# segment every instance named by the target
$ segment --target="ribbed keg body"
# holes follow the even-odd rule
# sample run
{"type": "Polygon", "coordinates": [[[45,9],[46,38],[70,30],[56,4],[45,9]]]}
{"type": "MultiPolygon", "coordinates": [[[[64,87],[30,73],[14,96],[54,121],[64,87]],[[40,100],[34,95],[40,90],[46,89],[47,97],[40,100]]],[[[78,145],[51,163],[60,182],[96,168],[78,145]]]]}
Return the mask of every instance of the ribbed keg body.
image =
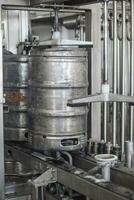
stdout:
{"type": "Polygon", "coordinates": [[[4,113],[4,132],[5,140],[12,141],[26,141],[27,139],[28,127],[28,112],[27,114],[28,106],[28,93],[29,75],[28,58],[27,56],[10,54],[4,54],[3,59],[3,79],[4,85],[5,103],[4,107],[7,107],[6,111],[4,113]]]}
{"type": "Polygon", "coordinates": [[[75,48],[59,48],[61,47],[46,49],[42,47],[38,47],[33,50],[31,54],[31,69],[30,98],[30,107],[29,111],[30,119],[30,128],[29,141],[33,148],[40,150],[61,150],[70,151],[80,149],[86,146],[87,138],[87,113],[88,111],[86,106],[72,107],[67,106],[67,101],[70,99],[85,96],[87,95],[88,85],[88,65],[87,52],[85,49],[75,48]]]}

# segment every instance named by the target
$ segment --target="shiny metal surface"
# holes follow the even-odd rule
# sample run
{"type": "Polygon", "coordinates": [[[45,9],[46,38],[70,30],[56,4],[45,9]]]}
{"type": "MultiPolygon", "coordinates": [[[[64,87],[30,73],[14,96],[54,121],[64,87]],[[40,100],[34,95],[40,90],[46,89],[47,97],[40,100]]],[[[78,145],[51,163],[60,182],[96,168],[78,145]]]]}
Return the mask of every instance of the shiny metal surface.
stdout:
{"type": "Polygon", "coordinates": [[[4,54],[3,58],[4,64],[4,72],[3,70],[4,84],[5,104],[6,105],[8,109],[7,110],[4,114],[4,122],[5,140],[20,141],[25,141],[27,140],[28,118],[27,112],[28,106],[28,90],[29,74],[28,61],[28,57],[26,56],[20,56],[12,54],[7,54],[5,51],[4,54]]]}
{"type": "MultiPolygon", "coordinates": [[[[122,22],[123,20],[122,25],[122,95],[126,94],[125,93],[125,70],[126,62],[125,64],[126,54],[126,2],[123,0],[122,3],[122,22]]],[[[121,150],[122,156],[123,158],[124,150],[125,134],[125,103],[122,103],[122,107],[121,109],[122,113],[120,114],[122,114],[121,119],[121,150]]]]}
{"type": "MultiPolygon", "coordinates": [[[[113,74],[114,72],[113,79],[113,91],[115,95],[117,92],[117,2],[118,1],[114,0],[113,5],[114,18],[113,23],[113,32],[114,30],[113,37],[114,37],[113,40],[113,66],[114,64],[113,69],[113,74]]],[[[117,105],[114,101],[113,108],[113,145],[116,146],[117,140],[116,141],[117,137],[117,129],[116,131],[117,127],[117,105]]]]}
{"type": "MultiPolygon", "coordinates": [[[[108,20],[107,22],[108,14],[108,1],[106,0],[104,2],[104,84],[107,83],[108,83],[108,66],[109,68],[108,63],[108,20]]],[[[103,117],[104,124],[104,128],[103,126],[104,131],[104,135],[103,138],[106,143],[107,141],[107,131],[108,127],[107,114],[108,106],[106,102],[104,102],[104,108],[103,112],[104,118],[103,117]]]]}
{"type": "Polygon", "coordinates": [[[28,182],[29,175],[30,173],[28,169],[26,169],[26,167],[19,162],[14,161],[12,158],[8,158],[5,162],[5,174],[6,184],[5,191],[6,199],[19,200],[30,200],[31,198],[31,187],[29,183],[28,182]]]}
{"type": "Polygon", "coordinates": [[[43,150],[47,149],[52,150],[74,150],[82,148],[86,145],[87,126],[86,122],[87,116],[88,111],[86,106],[76,107],[72,108],[72,107],[67,106],[67,100],[71,98],[79,97],[87,95],[88,81],[87,53],[85,50],[76,48],[59,48],[45,49],[41,47],[33,50],[31,58],[32,63],[32,67],[30,107],[29,111],[30,115],[31,133],[29,136],[29,141],[33,148],[43,150]]]}
{"type": "Polygon", "coordinates": [[[125,162],[126,168],[127,166],[130,170],[132,167],[132,157],[134,154],[134,143],[129,141],[125,141],[125,162]]]}
{"type": "Polygon", "coordinates": [[[3,59],[4,65],[4,75],[3,79],[4,83],[4,87],[13,87],[18,88],[23,87],[23,88],[28,86],[28,79],[29,81],[28,72],[28,64],[27,66],[28,61],[28,57],[24,56],[19,56],[11,54],[9,55],[5,55],[3,59]]]}
{"type": "MultiPolygon", "coordinates": [[[[131,1],[131,36],[130,51],[130,74],[131,72],[130,77],[130,92],[131,96],[134,96],[134,55],[133,57],[134,53],[134,1],[132,0],[131,1]]],[[[134,136],[134,123],[133,125],[134,119],[134,107],[131,107],[130,110],[130,141],[133,142],[134,136]]]]}
{"type": "MultiPolygon", "coordinates": [[[[78,4],[82,5],[81,4],[89,3],[97,2],[99,1],[94,0],[87,0],[89,1],[86,0],[82,2],[80,1],[72,0],[74,1],[66,0],[59,0],[55,2],[59,3],[63,3],[63,1],[66,5],[66,3],[69,4],[73,5],[78,4]]],[[[33,5],[38,5],[44,3],[54,3],[54,0],[30,0],[30,4],[33,5]]]]}
{"type": "Polygon", "coordinates": [[[4,116],[5,123],[8,127],[12,127],[11,126],[15,128],[15,127],[18,128],[24,128],[28,126],[28,119],[27,112],[10,112],[9,110],[9,113],[5,113],[4,116]]]}
{"type": "MultiPolygon", "coordinates": [[[[5,185],[4,172],[4,141],[3,143],[4,139],[3,124],[3,60],[2,53],[3,55],[2,44],[3,44],[2,40],[3,36],[2,25],[1,25],[0,26],[0,103],[1,101],[0,106],[0,159],[1,157],[0,164],[0,199],[3,200],[5,199],[5,194],[4,189],[5,185]]],[[[2,21],[2,12],[0,8],[0,24],[1,24],[1,23],[2,21]]],[[[0,2],[0,7],[1,7],[2,2],[0,2]]]]}
{"type": "Polygon", "coordinates": [[[10,113],[5,113],[4,116],[4,123],[5,125],[4,130],[6,134],[5,135],[5,140],[16,141],[27,141],[28,125],[28,116],[27,111],[22,112],[10,111],[8,112],[10,113]]]}
{"type": "Polygon", "coordinates": [[[31,199],[30,195],[25,195],[23,196],[18,196],[13,198],[12,196],[7,198],[5,199],[7,200],[11,200],[9,199],[14,200],[31,200],[31,199]]]}
{"type": "MultiPolygon", "coordinates": [[[[67,165],[59,163],[60,164],[57,163],[56,167],[58,171],[57,172],[58,183],[62,184],[66,187],[78,192],[79,193],[89,197],[95,200],[102,200],[106,199],[113,200],[127,200],[134,199],[134,192],[133,183],[134,181],[132,172],[127,173],[124,169],[124,171],[118,167],[116,168],[111,168],[112,174],[111,178],[112,182],[108,183],[99,183],[97,184],[93,182],[95,181],[91,181],[89,174],[87,171],[92,168],[95,164],[90,157],[81,155],[76,153],[76,157],[73,156],[74,164],[75,167],[71,167],[67,165]],[[129,188],[127,185],[129,182],[129,188]],[[130,188],[131,186],[131,189],[127,189],[130,188]],[[125,180],[127,181],[122,181],[125,180]],[[125,185],[124,187],[122,186],[125,185]]],[[[55,167],[55,161],[53,164],[53,160],[50,164],[47,159],[47,162],[44,155],[38,152],[38,156],[34,154],[33,155],[33,151],[25,148],[21,148],[19,145],[14,147],[12,146],[6,145],[6,151],[11,151],[12,155],[15,160],[20,161],[28,166],[32,167],[32,169],[39,170],[51,168],[54,164],[55,167]]]]}
{"type": "Polygon", "coordinates": [[[5,173],[6,175],[10,175],[19,174],[23,172],[23,170],[24,166],[19,162],[17,162],[12,160],[9,160],[5,161],[5,173]]]}

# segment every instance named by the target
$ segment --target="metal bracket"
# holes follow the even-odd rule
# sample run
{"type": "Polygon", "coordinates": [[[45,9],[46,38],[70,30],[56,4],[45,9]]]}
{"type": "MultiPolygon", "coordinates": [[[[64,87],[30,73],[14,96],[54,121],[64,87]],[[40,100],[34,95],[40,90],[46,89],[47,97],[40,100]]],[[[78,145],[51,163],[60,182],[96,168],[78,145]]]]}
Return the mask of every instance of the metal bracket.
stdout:
{"type": "Polygon", "coordinates": [[[46,187],[48,184],[57,182],[57,169],[55,168],[51,168],[49,169],[42,174],[34,180],[32,182],[32,186],[33,184],[35,188],[41,187],[44,186],[46,187]]]}
{"type": "Polygon", "coordinates": [[[127,96],[118,94],[110,93],[110,85],[108,84],[102,84],[102,92],[97,94],[84,97],[73,99],[72,99],[68,101],[68,105],[73,106],[73,105],[82,104],[96,103],[101,102],[114,102],[129,103],[134,104],[134,97],[132,96],[127,96]]]}
{"type": "Polygon", "coordinates": [[[69,100],[68,103],[69,105],[82,104],[94,103],[101,102],[119,102],[130,103],[134,103],[134,97],[130,96],[121,95],[109,93],[102,94],[100,93],[101,94],[92,95],[85,97],[73,99],[69,100]]]}
{"type": "Polygon", "coordinates": [[[51,39],[53,40],[44,41],[46,42],[41,42],[40,45],[51,46],[75,46],[84,47],[88,47],[92,48],[93,47],[93,43],[90,41],[84,41],[72,40],[58,39],[51,39]]]}

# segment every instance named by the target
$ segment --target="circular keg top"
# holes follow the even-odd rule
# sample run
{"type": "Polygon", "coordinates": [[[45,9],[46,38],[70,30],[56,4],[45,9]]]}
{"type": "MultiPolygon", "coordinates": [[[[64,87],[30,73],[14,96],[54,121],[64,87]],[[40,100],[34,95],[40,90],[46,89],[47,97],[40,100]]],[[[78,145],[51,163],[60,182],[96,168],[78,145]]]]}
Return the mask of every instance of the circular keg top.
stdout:
{"type": "Polygon", "coordinates": [[[95,158],[97,161],[102,162],[112,162],[117,160],[117,156],[112,154],[98,154],[100,155],[96,155],[95,158]]]}
{"type": "Polygon", "coordinates": [[[26,64],[29,60],[28,56],[24,55],[8,54],[3,54],[3,61],[6,62],[23,62],[21,63],[25,62],[24,63],[26,62],[26,64]]]}
{"type": "Polygon", "coordinates": [[[42,46],[38,46],[40,47],[35,47],[31,52],[31,56],[35,55],[34,56],[46,57],[50,56],[48,57],[61,57],[61,54],[64,58],[64,56],[67,57],[87,57],[87,53],[86,49],[82,48],[78,48],[72,47],[74,48],[64,47],[60,47],[46,48],[42,46]]]}

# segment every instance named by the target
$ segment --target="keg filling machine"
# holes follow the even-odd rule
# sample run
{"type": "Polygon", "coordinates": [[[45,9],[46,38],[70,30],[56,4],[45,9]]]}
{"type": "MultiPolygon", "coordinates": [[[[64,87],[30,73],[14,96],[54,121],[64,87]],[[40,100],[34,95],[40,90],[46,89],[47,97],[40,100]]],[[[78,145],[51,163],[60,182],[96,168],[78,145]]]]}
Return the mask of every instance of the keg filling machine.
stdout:
{"type": "MultiPolygon", "coordinates": [[[[116,50],[117,36],[117,2],[113,0],[113,19],[114,29],[113,50],[114,60],[113,64],[114,72],[114,87],[113,94],[110,90],[108,75],[109,68],[108,65],[108,24],[107,20],[108,12],[108,0],[104,0],[104,74],[101,94],[88,95],[88,49],[94,46],[92,42],[67,40],[61,39],[58,27],[58,12],[69,12],[86,13],[91,11],[87,9],[79,9],[74,7],[61,5],[48,5],[42,4],[42,7],[11,5],[2,5],[2,9],[8,10],[47,11],[53,11],[55,15],[54,31],[52,36],[52,40],[46,41],[32,48],[29,58],[29,89],[28,93],[29,103],[26,107],[26,110],[16,109],[23,107],[23,103],[19,102],[19,106],[11,105],[8,101],[9,111],[4,115],[10,118],[4,121],[8,123],[15,118],[10,116],[10,112],[17,112],[20,116],[25,110],[29,119],[28,130],[24,135],[26,140],[18,142],[18,138],[12,138],[14,142],[8,137],[5,146],[5,154],[8,158],[5,164],[6,168],[6,175],[10,176],[10,170],[16,167],[16,171],[11,171],[12,174],[25,178],[24,182],[19,189],[23,187],[27,196],[33,200],[54,199],[85,199],[100,200],[104,199],[119,200],[134,200],[134,182],[133,159],[134,146],[133,143],[133,105],[134,101],[133,92],[133,76],[131,76],[131,90],[130,95],[125,95],[124,89],[125,67],[125,39],[122,42],[122,54],[123,58],[122,67],[122,93],[117,95],[117,83],[116,76],[117,54],[116,50]],[[102,103],[104,108],[103,113],[104,118],[103,141],[93,141],[89,138],[87,146],[87,121],[88,105],[97,102],[102,103]],[[113,132],[112,141],[108,141],[107,136],[107,115],[108,111],[107,106],[108,101],[113,103],[113,132]],[[125,105],[126,103],[130,105],[130,112],[131,116],[130,123],[130,141],[125,141],[124,125],[125,105]],[[117,146],[116,118],[117,104],[120,103],[122,112],[121,119],[121,148],[117,146]],[[22,164],[27,168],[24,173],[22,164]],[[124,164],[124,154],[126,159],[126,167],[124,164]]],[[[27,91],[27,82],[26,88],[22,88],[18,83],[14,83],[14,79],[10,81],[11,75],[5,71],[10,72],[8,60],[4,58],[4,77],[5,82],[4,89],[7,94],[5,97],[6,101],[12,99],[8,93],[14,90],[22,90],[27,91]]],[[[134,42],[133,33],[134,23],[133,19],[134,11],[134,1],[131,0],[131,64],[131,72],[133,75],[133,54],[134,42]]],[[[122,4],[122,38],[125,38],[126,30],[125,29],[125,22],[126,2],[123,0],[122,4]]],[[[1,200],[4,200],[4,179],[0,179],[0,188],[1,200]]],[[[17,63],[20,68],[20,71],[25,68],[18,57],[17,63]]],[[[17,188],[14,186],[9,188],[15,193],[19,192],[17,188]]],[[[13,64],[17,58],[14,56],[13,64]]],[[[1,162],[0,166],[3,170],[3,165],[1,162]]],[[[26,58],[25,63],[27,66],[27,56],[26,58]]],[[[16,62],[13,68],[15,71],[16,62]]]]}

